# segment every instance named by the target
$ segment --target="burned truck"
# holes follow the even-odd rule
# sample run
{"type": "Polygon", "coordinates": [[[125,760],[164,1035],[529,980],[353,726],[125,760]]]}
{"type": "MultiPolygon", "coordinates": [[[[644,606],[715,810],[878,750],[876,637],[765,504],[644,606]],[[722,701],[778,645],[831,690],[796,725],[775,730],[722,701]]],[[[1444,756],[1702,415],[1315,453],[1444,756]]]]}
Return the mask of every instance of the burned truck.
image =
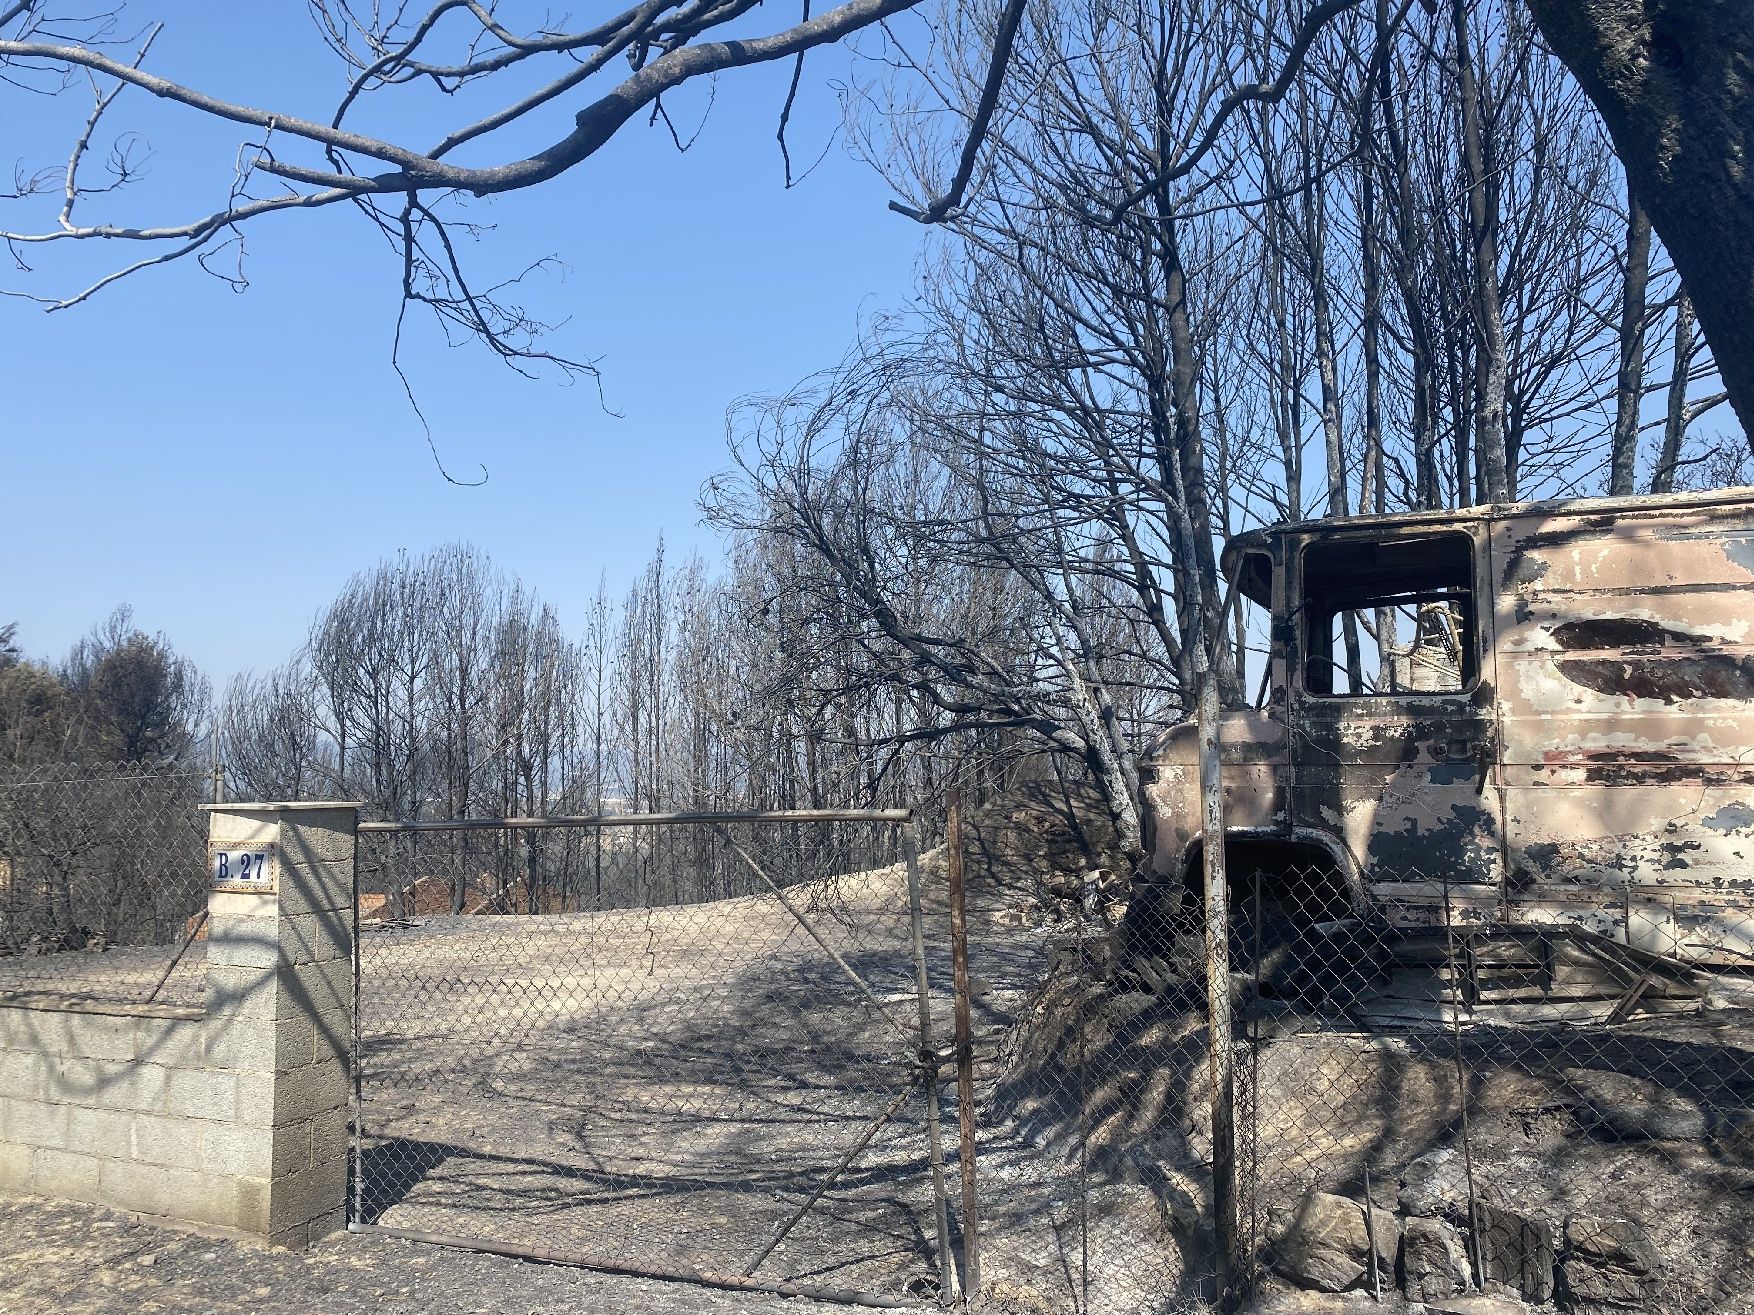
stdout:
{"type": "MultiPolygon", "coordinates": [[[[1564,928],[1674,963],[1743,965],[1754,952],[1754,488],[1688,494],[1557,501],[1283,524],[1241,535],[1226,546],[1222,569],[1256,619],[1237,623],[1254,655],[1251,705],[1222,714],[1221,757],[1232,906],[1243,915],[1320,926],[1360,920],[1403,933],[1564,928]]],[[[1197,741],[1191,724],[1168,731],[1146,758],[1148,854],[1129,918],[1136,935],[1199,905],[1202,866],[1197,741]]]]}

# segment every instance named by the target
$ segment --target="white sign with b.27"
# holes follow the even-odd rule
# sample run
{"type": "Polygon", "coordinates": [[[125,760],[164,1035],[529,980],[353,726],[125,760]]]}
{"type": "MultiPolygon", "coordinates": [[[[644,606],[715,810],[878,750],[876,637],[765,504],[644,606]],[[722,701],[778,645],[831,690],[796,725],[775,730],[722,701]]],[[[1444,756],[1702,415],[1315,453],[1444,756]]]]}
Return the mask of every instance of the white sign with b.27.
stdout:
{"type": "Polygon", "coordinates": [[[211,842],[209,846],[208,869],[211,888],[215,890],[271,893],[275,891],[277,874],[276,845],[271,841],[253,842],[211,842]]]}

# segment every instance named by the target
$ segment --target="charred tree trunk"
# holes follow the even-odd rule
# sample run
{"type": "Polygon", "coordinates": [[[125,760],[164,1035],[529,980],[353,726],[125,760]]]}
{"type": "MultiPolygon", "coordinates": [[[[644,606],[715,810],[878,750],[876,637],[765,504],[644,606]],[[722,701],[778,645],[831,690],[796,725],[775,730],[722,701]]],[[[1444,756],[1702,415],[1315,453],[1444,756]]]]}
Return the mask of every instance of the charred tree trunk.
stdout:
{"type": "Polygon", "coordinates": [[[1750,91],[1750,68],[1754,61],[1754,7],[1745,0],[1530,0],[1530,7],[1546,39],[1599,109],[1632,185],[1693,297],[1697,314],[1750,447],[1754,451],[1754,239],[1754,171],[1754,95],[1750,91]]]}
{"type": "MultiPolygon", "coordinates": [[[[1414,456],[1414,476],[1420,508],[1432,509],[1442,505],[1437,463],[1438,433],[1434,353],[1417,272],[1420,238],[1413,220],[1413,190],[1408,152],[1396,110],[1393,60],[1382,60],[1376,92],[1382,116],[1384,140],[1388,148],[1385,197],[1394,216],[1394,254],[1391,265],[1407,327],[1408,368],[1411,374],[1411,421],[1414,456]]],[[[1387,0],[1377,0],[1376,24],[1379,41],[1386,41],[1390,22],[1387,0]]]]}
{"type": "Polygon", "coordinates": [[[1696,348],[1692,307],[1689,293],[1684,287],[1677,296],[1676,321],[1673,344],[1673,369],[1668,390],[1662,449],[1651,482],[1651,493],[1672,493],[1688,422],[1687,395],[1691,364],[1696,348]]]}
{"type": "Polygon", "coordinates": [[[1626,256],[1619,336],[1620,354],[1616,395],[1616,413],[1611,452],[1609,494],[1622,497],[1635,492],[1640,403],[1644,379],[1644,324],[1649,276],[1651,224],[1635,195],[1629,194],[1626,256]]]}
{"type": "Polygon", "coordinates": [[[1513,494],[1506,445],[1507,362],[1498,269],[1497,222],[1489,193],[1489,173],[1485,151],[1484,116],[1468,27],[1466,0],[1452,0],[1451,10],[1453,19],[1468,202],[1468,217],[1476,341],[1474,442],[1480,493],[1487,502],[1508,501],[1513,494]]]}

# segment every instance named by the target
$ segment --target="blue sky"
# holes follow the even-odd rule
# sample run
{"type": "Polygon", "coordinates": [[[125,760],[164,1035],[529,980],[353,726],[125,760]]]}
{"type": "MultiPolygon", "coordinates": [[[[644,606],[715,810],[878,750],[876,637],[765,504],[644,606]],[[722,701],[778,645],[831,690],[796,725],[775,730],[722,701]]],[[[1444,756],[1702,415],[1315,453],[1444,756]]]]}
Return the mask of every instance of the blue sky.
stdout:
{"type": "MultiPolygon", "coordinates": [[[[773,133],[788,70],[770,69],[721,77],[704,131],[686,156],[642,122],[557,183],[478,207],[499,230],[480,241],[477,268],[488,275],[555,253],[567,269],[535,285],[530,299],[546,315],[570,319],[553,345],[600,361],[609,414],[590,385],[518,379],[475,347],[452,348],[419,324],[403,358],[443,460],[462,479],[488,468],[484,486],[460,489],[440,476],[389,362],[398,270],[378,238],[348,210],[268,217],[248,232],[250,290],[238,295],[191,264],[149,271],[74,309],[49,315],[22,301],[0,299],[0,383],[7,401],[0,441],[0,500],[10,541],[0,609],[31,654],[55,655],[120,602],[198,661],[215,681],[282,660],[348,575],[398,550],[471,539],[580,624],[601,572],[623,589],[662,535],[674,546],[713,549],[694,504],[701,482],[724,464],[724,410],[739,395],[780,390],[841,356],[862,316],[907,300],[921,230],[885,210],[888,188],[836,140],[814,176],[787,192],[773,133]]],[[[299,5],[206,6],[153,4],[169,21],[150,66],[235,98],[319,116],[333,102],[337,68],[299,5]]],[[[142,127],[155,149],[151,175],[133,198],[100,199],[86,219],[185,220],[223,195],[240,135],[131,91],[117,104],[117,124],[142,127]]],[[[86,104],[0,94],[0,164],[56,162],[86,104]]],[[[813,160],[841,122],[832,83],[847,77],[849,57],[832,51],[809,67],[792,130],[794,159],[813,160]]],[[[0,286],[57,294],[79,285],[79,274],[130,252],[33,253],[34,274],[0,269],[0,286]]],[[[457,109],[412,100],[371,125],[419,145],[456,122],[457,109]]],[[[700,97],[673,111],[681,126],[699,117],[700,97]]]]}

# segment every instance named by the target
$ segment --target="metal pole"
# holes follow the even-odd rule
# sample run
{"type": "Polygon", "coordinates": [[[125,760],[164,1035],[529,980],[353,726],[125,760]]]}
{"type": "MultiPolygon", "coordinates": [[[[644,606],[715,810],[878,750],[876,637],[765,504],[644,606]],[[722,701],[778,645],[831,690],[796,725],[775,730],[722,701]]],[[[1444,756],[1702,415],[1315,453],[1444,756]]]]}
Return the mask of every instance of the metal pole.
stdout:
{"type": "Polygon", "coordinates": [[[747,822],[866,822],[906,823],[912,816],[908,810],[780,810],[749,812],[698,812],[646,813],[579,816],[460,818],[407,821],[364,821],[358,825],[359,832],[430,832],[488,830],[609,828],[618,826],[651,827],[670,825],[716,825],[747,822]]]}
{"type": "Polygon", "coordinates": [[[1241,1273],[1234,1112],[1235,1105],[1229,951],[1229,920],[1220,745],[1220,710],[1217,674],[1202,641],[1195,654],[1200,665],[1197,719],[1202,805],[1205,902],[1205,936],[1213,1161],[1213,1186],[1219,1306],[1226,1311],[1234,1309],[1241,1294],[1237,1283],[1241,1273]]]}
{"type": "Polygon", "coordinates": [[[932,1043],[929,979],[925,952],[916,827],[911,821],[901,828],[909,895],[911,934],[915,962],[919,1020],[919,1059],[924,1072],[928,1142],[939,1259],[940,1301],[948,1305],[955,1297],[955,1274],[951,1255],[939,1101],[939,1057],[932,1043]]]}
{"type": "Polygon", "coordinates": [[[538,896],[539,859],[534,832],[526,834],[524,839],[526,866],[526,909],[532,916],[540,912],[538,896]]]}
{"type": "MultiPolygon", "coordinates": [[[[1242,1291],[1252,1294],[1257,1279],[1261,1244],[1260,1189],[1260,1058],[1262,1046],[1261,1021],[1263,930],[1264,915],[1263,868],[1257,863],[1252,874],[1253,890],[1252,974],[1254,1007],[1248,1020],[1249,1058],[1245,1112],[1249,1177],[1247,1187],[1247,1232],[1241,1243],[1243,1268],[1239,1277],[1242,1291]]],[[[1239,1203],[1238,1216],[1241,1221],[1242,1208],[1239,1203]]]]}
{"type": "Polygon", "coordinates": [[[1480,1232],[1468,1111],[1469,1101],[1469,1082],[1463,1054],[1460,1026],[1460,1016],[1463,1000],[1461,992],[1451,905],[1450,879],[1446,876],[1443,883],[1446,948],[1449,959],[1451,991],[1451,1025],[1468,1205],[1468,1215],[1474,1283],[1477,1290],[1484,1290],[1485,1268],[1480,1232]]]}
{"type": "Polygon", "coordinates": [[[951,915],[951,942],[955,1004],[954,1020],[960,1142],[959,1153],[962,1204],[963,1290],[966,1298],[977,1298],[981,1290],[979,1247],[979,1206],[976,1182],[976,1121],[971,1022],[964,854],[961,831],[961,791],[953,789],[946,793],[948,874],[951,915]]]}
{"type": "Polygon", "coordinates": [[[1374,1215],[1374,1204],[1371,1193],[1371,1183],[1368,1163],[1363,1167],[1364,1203],[1367,1247],[1369,1255],[1369,1270],[1371,1290],[1374,1299],[1379,1305],[1382,1301],[1382,1285],[1378,1259],[1374,1215]]]}
{"type": "Polygon", "coordinates": [[[144,1003],[151,1004],[155,1002],[160,992],[208,921],[209,909],[204,906],[192,920],[179,947],[145,999],[144,1003]]]}
{"type": "Polygon", "coordinates": [[[1077,1201],[1080,1246],[1079,1289],[1076,1315],[1090,1315],[1089,1296],[1090,1259],[1089,1218],[1089,1137],[1087,1023],[1090,994],[1085,988],[1085,975],[1088,970],[1085,941],[1085,908],[1081,899],[1075,910],[1076,923],[1077,979],[1075,996],[1077,1011],[1076,1036],[1076,1077],[1078,1108],[1079,1149],[1077,1201]]]}
{"type": "Polygon", "coordinates": [[[352,924],[352,1028],[350,1066],[352,1116],[350,1132],[352,1167],[352,1208],[350,1214],[350,1226],[363,1224],[363,1125],[361,1015],[361,961],[358,839],[356,831],[353,843],[352,924]]]}

